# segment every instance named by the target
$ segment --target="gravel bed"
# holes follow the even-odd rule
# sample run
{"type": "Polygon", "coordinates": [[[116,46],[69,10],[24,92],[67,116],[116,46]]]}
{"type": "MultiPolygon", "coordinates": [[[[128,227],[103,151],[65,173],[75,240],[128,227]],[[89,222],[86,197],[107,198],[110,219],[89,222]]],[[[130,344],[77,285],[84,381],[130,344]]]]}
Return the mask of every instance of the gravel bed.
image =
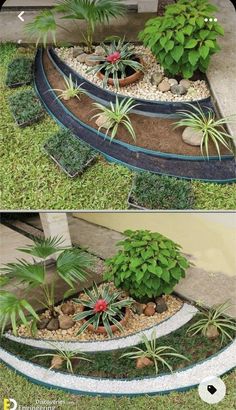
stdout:
{"type": "MultiPolygon", "coordinates": [[[[198,310],[193,306],[185,303],[180,310],[172,316],[158,324],[151,327],[143,331],[140,331],[132,335],[124,337],[117,337],[117,338],[100,341],[75,342],[65,341],[61,342],[55,341],[56,346],[68,351],[80,349],[85,352],[106,351],[121,349],[139,344],[141,335],[145,334],[150,340],[153,330],[156,330],[157,337],[159,338],[168,334],[176,330],[191,320],[198,310]]],[[[17,337],[6,332],[5,337],[16,342],[39,348],[53,350],[53,346],[45,341],[47,340],[17,337]]],[[[50,343],[52,343],[51,339],[50,343]]]]}
{"type": "Polygon", "coordinates": [[[77,376],[53,371],[17,358],[0,347],[0,359],[7,364],[23,375],[30,378],[36,382],[41,383],[49,387],[62,388],[75,393],[100,394],[113,395],[130,395],[169,392],[175,390],[191,387],[197,385],[205,378],[211,376],[220,376],[236,366],[236,340],[226,348],[214,356],[200,363],[177,372],[160,376],[137,379],[133,380],[117,379],[101,379],[93,377],[77,376]]]}
{"type": "MultiPolygon", "coordinates": [[[[122,87],[119,92],[120,95],[149,100],[168,101],[190,101],[197,100],[209,97],[210,93],[206,81],[202,80],[190,81],[191,85],[187,93],[183,96],[178,96],[171,93],[171,91],[165,92],[159,91],[156,86],[151,84],[150,80],[152,75],[160,71],[163,73],[162,67],[157,63],[156,59],[152,54],[150,50],[142,46],[135,46],[136,54],[142,55],[145,66],[145,70],[143,78],[139,81],[126,87],[122,87]]],[[[76,71],[88,80],[101,87],[102,87],[102,81],[97,76],[92,73],[88,74],[87,71],[88,67],[86,64],[80,63],[77,59],[73,57],[73,47],[68,48],[56,48],[56,51],[59,57],[67,63],[72,69],[76,71]]],[[[107,89],[113,92],[117,92],[113,86],[108,86],[107,89]]],[[[168,77],[162,78],[168,80],[168,77]]]]}

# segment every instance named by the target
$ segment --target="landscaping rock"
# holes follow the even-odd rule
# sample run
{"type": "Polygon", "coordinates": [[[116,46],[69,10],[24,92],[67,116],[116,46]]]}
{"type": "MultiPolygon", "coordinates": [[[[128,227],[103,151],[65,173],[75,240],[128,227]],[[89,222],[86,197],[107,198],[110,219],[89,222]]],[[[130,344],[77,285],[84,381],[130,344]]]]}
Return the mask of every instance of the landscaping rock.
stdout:
{"type": "Polygon", "coordinates": [[[65,315],[66,316],[60,316],[59,319],[59,325],[61,329],[66,330],[74,326],[75,323],[73,319],[69,316],[65,315]]]}
{"type": "Polygon", "coordinates": [[[73,54],[72,52],[73,58],[75,58],[84,53],[84,52],[83,48],[78,46],[79,47],[74,47],[73,50],[73,54]]]}
{"type": "Polygon", "coordinates": [[[147,316],[153,316],[155,313],[156,304],[152,302],[151,302],[149,303],[148,303],[144,311],[144,314],[147,316]]]}
{"type": "Polygon", "coordinates": [[[136,302],[133,304],[133,308],[136,314],[137,313],[139,315],[143,314],[144,311],[147,305],[146,304],[138,303],[140,302],[136,302]]]}
{"type": "Polygon", "coordinates": [[[136,360],[136,368],[140,368],[139,369],[149,366],[153,366],[154,365],[153,361],[148,358],[144,357],[141,357],[136,360]]]}
{"type": "Polygon", "coordinates": [[[219,336],[219,332],[216,326],[212,325],[210,325],[207,330],[206,333],[207,338],[210,339],[215,339],[219,336]]]}
{"type": "Polygon", "coordinates": [[[171,88],[171,92],[175,95],[179,95],[177,96],[183,95],[187,93],[187,89],[182,85],[178,85],[179,84],[175,85],[172,85],[171,88]]]}
{"type": "Polygon", "coordinates": [[[59,329],[59,320],[56,318],[52,318],[49,322],[46,328],[51,331],[54,331],[59,329]]]}
{"type": "Polygon", "coordinates": [[[165,301],[162,297],[159,297],[155,300],[156,304],[156,312],[158,313],[162,313],[167,310],[168,310],[168,307],[165,301]]]}
{"type": "Polygon", "coordinates": [[[163,74],[161,72],[158,72],[154,73],[151,77],[150,81],[152,85],[158,86],[161,82],[163,78],[163,74]]]}
{"type": "Polygon", "coordinates": [[[56,355],[52,357],[51,363],[51,367],[55,369],[57,369],[61,368],[63,363],[63,359],[60,356],[56,355]]]}
{"type": "Polygon", "coordinates": [[[101,114],[96,120],[96,124],[99,128],[103,128],[108,129],[111,127],[111,121],[108,120],[105,114],[101,114]]]}
{"type": "Polygon", "coordinates": [[[75,313],[75,309],[73,304],[69,302],[66,303],[64,303],[61,307],[61,312],[62,310],[63,314],[68,315],[73,315],[75,313]]]}
{"type": "Polygon", "coordinates": [[[88,55],[85,53],[83,53],[79,55],[78,54],[77,61],[81,63],[85,63],[85,61],[88,55]]]}
{"type": "Polygon", "coordinates": [[[186,127],[183,132],[182,134],[182,138],[184,142],[190,145],[195,146],[200,146],[203,135],[203,133],[194,129],[191,127],[186,127]]]}
{"type": "Polygon", "coordinates": [[[189,80],[183,79],[179,82],[179,86],[180,85],[184,87],[188,90],[191,86],[191,82],[189,80]]]}
{"type": "Polygon", "coordinates": [[[38,322],[37,323],[37,329],[41,330],[46,328],[50,320],[50,318],[43,318],[38,322]]]}
{"type": "Polygon", "coordinates": [[[168,79],[168,81],[171,86],[176,85],[178,85],[178,81],[176,79],[172,78],[170,79],[168,79]]]}
{"type": "Polygon", "coordinates": [[[162,92],[166,92],[170,90],[171,88],[171,87],[168,81],[167,80],[163,80],[158,86],[158,90],[162,92]]]}
{"type": "Polygon", "coordinates": [[[85,64],[88,66],[96,66],[99,62],[99,57],[94,55],[87,55],[87,57],[85,59],[85,64]]]}
{"type": "Polygon", "coordinates": [[[105,49],[104,51],[103,47],[99,46],[96,46],[95,49],[94,54],[98,56],[104,56],[105,54],[105,49]]]}

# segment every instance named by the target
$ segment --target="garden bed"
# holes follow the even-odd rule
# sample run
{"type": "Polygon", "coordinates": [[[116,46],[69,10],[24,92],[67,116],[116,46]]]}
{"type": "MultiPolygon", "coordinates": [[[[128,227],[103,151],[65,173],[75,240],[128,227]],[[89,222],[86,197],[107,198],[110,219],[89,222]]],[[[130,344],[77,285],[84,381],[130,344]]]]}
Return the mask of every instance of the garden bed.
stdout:
{"type": "Polygon", "coordinates": [[[81,174],[98,158],[98,154],[86,144],[82,141],[77,138],[68,130],[62,130],[48,140],[44,146],[45,151],[49,154],[51,158],[69,177],[73,178],[81,174]]]}
{"type": "Polygon", "coordinates": [[[14,118],[17,125],[22,128],[33,124],[41,120],[44,115],[44,111],[42,106],[39,100],[36,96],[33,90],[28,90],[24,91],[18,92],[9,97],[9,103],[11,112],[14,118]]]}
{"type": "MultiPolygon", "coordinates": [[[[122,125],[119,128],[116,140],[120,142],[140,149],[155,151],[157,152],[176,155],[181,155],[186,159],[192,156],[201,159],[203,158],[198,147],[189,145],[183,142],[182,137],[183,128],[174,129],[175,121],[170,119],[151,117],[131,113],[129,116],[136,134],[136,143],[132,140],[127,131],[122,125]]],[[[67,101],[63,101],[63,105],[85,124],[98,130],[95,120],[91,118],[95,113],[94,101],[89,97],[85,95],[81,95],[81,102],[74,98],[67,101]]],[[[65,86],[63,77],[56,69],[48,57],[47,53],[44,51],[43,62],[48,81],[52,89],[65,89],[65,86]]],[[[213,156],[217,156],[217,152],[212,141],[209,144],[209,154],[213,156]]],[[[233,155],[223,146],[221,151],[222,155],[233,155]]],[[[102,129],[104,135],[107,130],[102,129]]]]}

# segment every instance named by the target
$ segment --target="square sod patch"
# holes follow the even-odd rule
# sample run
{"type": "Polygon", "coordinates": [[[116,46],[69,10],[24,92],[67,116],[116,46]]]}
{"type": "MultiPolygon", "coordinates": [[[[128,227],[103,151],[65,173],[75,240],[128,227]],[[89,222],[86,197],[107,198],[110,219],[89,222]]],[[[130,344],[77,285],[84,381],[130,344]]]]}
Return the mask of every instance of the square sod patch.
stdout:
{"type": "Polygon", "coordinates": [[[15,93],[9,97],[9,104],[11,112],[16,122],[20,127],[24,127],[32,124],[39,121],[44,115],[44,111],[42,106],[39,100],[35,94],[33,90],[28,90],[15,93]]]}
{"type": "Polygon", "coordinates": [[[6,79],[6,86],[11,87],[17,87],[23,85],[29,84],[32,81],[33,69],[32,70],[33,63],[31,59],[24,57],[20,57],[15,59],[8,65],[8,67],[6,79]]]}
{"type": "Polygon", "coordinates": [[[44,148],[51,157],[68,176],[74,177],[80,174],[92,163],[97,159],[98,155],[96,151],[94,150],[87,144],[75,137],[71,132],[72,131],[62,129],[56,134],[49,139],[44,146],[44,148]]]}
{"type": "Polygon", "coordinates": [[[135,175],[131,191],[129,195],[128,202],[130,207],[140,209],[193,209],[194,201],[194,194],[191,182],[171,177],[159,175],[148,172],[140,172],[135,175]]]}

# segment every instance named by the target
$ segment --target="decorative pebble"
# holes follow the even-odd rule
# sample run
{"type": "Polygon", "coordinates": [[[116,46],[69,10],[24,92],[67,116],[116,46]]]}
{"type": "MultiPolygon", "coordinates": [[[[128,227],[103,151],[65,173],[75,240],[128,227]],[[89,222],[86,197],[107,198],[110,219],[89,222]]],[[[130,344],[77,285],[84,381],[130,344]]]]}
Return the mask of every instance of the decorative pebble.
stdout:
{"type": "Polygon", "coordinates": [[[141,357],[136,360],[136,368],[140,368],[139,369],[149,366],[153,366],[154,365],[153,361],[146,357],[141,357]]]}
{"type": "Polygon", "coordinates": [[[64,313],[66,315],[73,315],[75,313],[75,309],[73,304],[69,302],[65,303],[61,306],[61,310],[63,314],[64,313]]]}
{"type": "Polygon", "coordinates": [[[172,85],[171,88],[171,92],[176,95],[183,95],[187,93],[187,89],[182,85],[178,85],[179,84],[175,85],[172,85]]]}
{"type": "Polygon", "coordinates": [[[179,82],[179,85],[181,85],[187,89],[188,90],[191,86],[191,82],[189,80],[183,79],[179,82]]]}
{"type": "Polygon", "coordinates": [[[51,331],[54,331],[59,329],[59,320],[56,318],[52,318],[49,322],[46,328],[51,331]]]}
{"type": "Polygon", "coordinates": [[[102,114],[98,117],[97,118],[95,122],[98,127],[98,128],[102,128],[109,129],[110,128],[112,123],[107,118],[105,114],[102,114]]]}
{"type": "Polygon", "coordinates": [[[156,304],[156,311],[157,313],[161,313],[165,312],[168,308],[166,303],[164,299],[165,298],[159,297],[155,300],[156,304]]]}
{"type": "Polygon", "coordinates": [[[60,316],[59,319],[59,324],[61,329],[65,330],[70,328],[74,326],[75,322],[74,321],[70,316],[64,315],[65,316],[60,316]]]}
{"type": "Polygon", "coordinates": [[[186,127],[183,132],[182,134],[182,138],[184,142],[190,145],[195,146],[200,146],[203,135],[204,134],[200,131],[196,130],[191,127],[186,127]]]}
{"type": "Polygon", "coordinates": [[[178,81],[176,79],[172,78],[170,79],[168,79],[169,84],[171,85],[169,86],[177,85],[178,83],[178,81]]]}
{"type": "Polygon", "coordinates": [[[95,49],[94,54],[95,54],[99,56],[103,56],[105,55],[105,51],[103,47],[99,46],[96,46],[95,49]]]}
{"type": "Polygon", "coordinates": [[[168,81],[167,80],[163,80],[158,86],[158,90],[162,92],[166,92],[170,90],[171,88],[171,87],[168,81]]]}
{"type": "Polygon", "coordinates": [[[158,86],[161,82],[163,78],[163,74],[161,72],[157,72],[155,73],[151,76],[151,80],[150,80],[152,85],[158,86]]]}
{"type": "Polygon", "coordinates": [[[73,58],[75,58],[84,53],[84,52],[83,48],[78,46],[79,47],[74,47],[73,50],[73,58]]]}
{"type": "Polygon", "coordinates": [[[147,316],[153,316],[155,313],[155,305],[156,307],[155,303],[153,307],[153,305],[147,305],[147,306],[144,311],[144,314],[147,316]]]}
{"type": "Polygon", "coordinates": [[[81,53],[83,54],[78,55],[76,59],[79,63],[85,63],[85,61],[88,55],[85,53],[81,53]]]}

